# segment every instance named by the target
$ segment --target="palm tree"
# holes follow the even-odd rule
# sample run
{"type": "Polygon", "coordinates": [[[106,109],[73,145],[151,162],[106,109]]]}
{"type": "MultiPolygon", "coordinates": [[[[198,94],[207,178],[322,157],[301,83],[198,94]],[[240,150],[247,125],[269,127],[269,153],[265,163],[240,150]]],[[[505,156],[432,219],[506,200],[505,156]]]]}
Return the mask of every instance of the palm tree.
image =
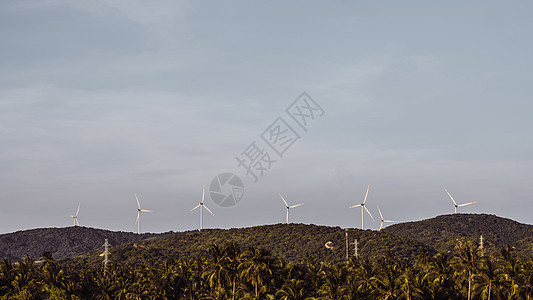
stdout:
{"type": "Polygon", "coordinates": [[[5,259],[0,262],[0,296],[5,295],[10,289],[10,285],[14,278],[14,270],[13,266],[9,260],[5,259]]]}
{"type": "Polygon", "coordinates": [[[274,259],[271,255],[270,251],[263,249],[258,249],[251,247],[242,253],[240,258],[241,262],[238,266],[238,270],[240,271],[240,277],[253,285],[255,292],[255,297],[258,297],[259,293],[259,285],[263,285],[268,284],[270,279],[273,275],[272,270],[274,266],[274,259]]]}
{"type": "Polygon", "coordinates": [[[513,298],[518,294],[519,290],[519,286],[517,282],[520,271],[520,265],[517,256],[515,252],[516,250],[514,246],[506,245],[500,252],[502,259],[502,275],[506,288],[502,290],[506,294],[505,297],[508,298],[513,298]]]}
{"type": "Polygon", "coordinates": [[[490,300],[492,291],[495,285],[497,285],[499,271],[498,266],[498,262],[492,257],[488,256],[484,256],[481,261],[478,272],[474,277],[475,281],[477,281],[479,286],[479,294],[481,294],[482,299],[486,299],[490,300]]]}
{"type": "MultiPolygon", "coordinates": [[[[236,245],[227,245],[224,247],[220,247],[215,244],[210,249],[206,269],[202,272],[202,277],[206,278],[210,288],[214,290],[221,289],[225,291],[227,286],[231,285],[232,293],[231,291],[232,299],[234,299],[237,273],[237,267],[238,265],[237,256],[239,252],[235,250],[236,245]]],[[[219,298],[221,292],[217,292],[219,298]]]]}
{"type": "Polygon", "coordinates": [[[519,279],[520,279],[520,284],[523,296],[528,300],[530,299],[533,293],[533,257],[529,257],[529,259],[523,263],[521,267],[521,271],[519,279]]]}
{"type": "Polygon", "coordinates": [[[376,273],[375,269],[370,262],[366,259],[362,260],[357,260],[358,264],[356,270],[355,268],[355,273],[352,279],[355,281],[357,287],[356,290],[359,297],[363,298],[372,296],[375,292],[374,288],[373,283],[376,273]]]}
{"type": "Polygon", "coordinates": [[[34,259],[27,255],[23,259],[16,263],[15,274],[14,278],[11,284],[16,294],[31,294],[37,290],[37,277],[35,273],[37,272],[35,266],[34,259]]]}
{"type": "Polygon", "coordinates": [[[402,291],[399,289],[400,283],[401,267],[397,259],[395,259],[391,253],[387,253],[386,255],[382,257],[375,263],[375,267],[377,274],[373,278],[373,285],[375,288],[379,299],[398,299],[402,291]]]}
{"type": "Polygon", "coordinates": [[[452,265],[452,257],[444,253],[439,253],[434,256],[430,263],[428,270],[428,272],[425,276],[429,281],[429,288],[432,290],[433,298],[438,299],[445,299],[456,298],[457,294],[455,291],[456,286],[455,281],[454,271],[452,265]]]}
{"type": "Polygon", "coordinates": [[[456,267],[459,274],[466,272],[468,277],[468,286],[467,299],[470,300],[471,298],[471,293],[472,281],[473,273],[477,270],[479,261],[479,249],[473,245],[470,241],[465,242],[459,241],[456,246],[457,255],[456,258],[456,267]]]}
{"type": "Polygon", "coordinates": [[[309,258],[305,258],[307,259],[302,260],[298,265],[302,272],[297,278],[295,274],[291,274],[289,278],[294,278],[298,279],[303,278],[306,284],[306,289],[309,291],[308,294],[312,294],[318,290],[322,284],[322,280],[321,273],[322,275],[322,270],[325,266],[325,264],[317,262],[316,260],[309,258]]]}
{"type": "Polygon", "coordinates": [[[280,296],[279,300],[302,300],[306,299],[305,281],[297,279],[290,279],[284,283],[281,289],[276,292],[276,296],[280,296]]]}
{"type": "Polygon", "coordinates": [[[413,296],[413,295],[417,295],[420,291],[420,290],[417,286],[417,272],[414,267],[408,265],[404,267],[403,266],[403,271],[400,277],[400,289],[407,300],[411,300],[413,296]]]}
{"type": "Polygon", "coordinates": [[[348,275],[348,271],[345,264],[340,265],[328,266],[322,270],[321,274],[323,283],[318,292],[321,295],[329,299],[341,299],[342,296],[345,289],[343,285],[346,281],[348,275]]]}

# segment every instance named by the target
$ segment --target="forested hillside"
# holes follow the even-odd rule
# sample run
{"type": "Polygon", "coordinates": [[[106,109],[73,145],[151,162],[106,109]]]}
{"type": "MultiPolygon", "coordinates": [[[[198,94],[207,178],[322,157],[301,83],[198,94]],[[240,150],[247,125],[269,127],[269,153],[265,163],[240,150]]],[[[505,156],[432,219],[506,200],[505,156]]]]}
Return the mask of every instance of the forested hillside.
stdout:
{"type": "MultiPolygon", "coordinates": [[[[54,258],[66,263],[68,258],[77,257],[67,263],[100,265],[104,240],[107,238],[112,246],[111,260],[133,265],[140,260],[161,261],[170,258],[176,259],[185,257],[192,258],[204,255],[213,244],[221,245],[231,241],[245,247],[249,246],[267,248],[276,255],[290,262],[310,258],[329,263],[337,263],[345,259],[345,228],[301,224],[277,224],[245,228],[223,229],[208,229],[201,232],[195,231],[176,233],[170,232],[163,234],[145,234],[139,235],[129,232],[116,232],[84,227],[46,228],[22,231],[0,235],[0,258],[16,261],[27,255],[37,259],[44,252],[49,252],[54,258]],[[326,242],[331,242],[331,250],[325,247],[326,242]]],[[[513,245],[519,255],[533,255],[533,226],[519,223],[508,219],[486,214],[452,214],[421,221],[395,224],[380,231],[349,229],[349,256],[354,254],[354,239],[358,240],[359,255],[364,258],[373,259],[385,253],[390,252],[400,257],[413,258],[421,247],[432,253],[452,251],[458,239],[469,240],[478,245],[480,234],[484,235],[484,246],[487,251],[497,251],[507,245],[513,245]]]]}
{"type": "Polygon", "coordinates": [[[111,244],[116,246],[133,241],[150,238],[163,235],[159,234],[142,234],[140,235],[129,232],[117,232],[86,227],[76,226],[77,227],[53,228],[44,228],[21,231],[0,235],[0,259],[7,259],[16,261],[21,259],[26,255],[37,258],[45,251],[51,253],[55,259],[66,258],[80,255],[99,248],[103,245],[105,239],[107,238],[111,244]]]}
{"type": "Polygon", "coordinates": [[[395,224],[388,227],[382,230],[392,235],[418,241],[431,247],[440,252],[448,251],[452,250],[458,239],[464,239],[478,241],[483,234],[484,244],[484,248],[488,251],[497,251],[508,244],[516,247],[518,253],[529,256],[533,255],[533,225],[522,224],[512,220],[493,215],[483,214],[452,214],[439,216],[434,218],[416,222],[410,222],[395,224]]]}
{"type": "MultiPolygon", "coordinates": [[[[246,228],[223,230],[218,229],[199,232],[188,232],[175,234],[166,238],[151,241],[147,240],[128,244],[113,248],[111,252],[111,259],[126,264],[134,264],[140,261],[162,261],[166,259],[193,258],[206,254],[208,250],[213,244],[222,245],[228,242],[236,243],[244,247],[252,246],[270,249],[275,255],[288,261],[299,261],[306,258],[310,258],[329,263],[337,263],[346,259],[346,248],[345,229],[338,227],[333,227],[298,224],[275,224],[246,228]],[[332,250],[325,247],[327,242],[332,242],[332,250]]],[[[359,256],[367,258],[374,258],[385,253],[390,252],[400,257],[413,258],[421,247],[431,252],[432,250],[421,243],[412,241],[382,232],[369,230],[349,229],[348,234],[350,244],[358,239],[359,256]]],[[[101,263],[100,251],[96,251],[77,258],[68,262],[81,265],[96,265],[101,263]]],[[[354,255],[354,245],[349,245],[349,256],[354,255]]]]}

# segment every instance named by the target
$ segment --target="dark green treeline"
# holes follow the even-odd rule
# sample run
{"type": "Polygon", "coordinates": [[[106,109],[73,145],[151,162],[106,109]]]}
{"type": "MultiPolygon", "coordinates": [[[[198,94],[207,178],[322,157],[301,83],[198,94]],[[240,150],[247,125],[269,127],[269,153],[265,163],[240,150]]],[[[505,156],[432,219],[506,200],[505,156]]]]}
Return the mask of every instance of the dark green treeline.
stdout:
{"type": "Polygon", "coordinates": [[[38,263],[28,256],[15,264],[5,260],[0,263],[0,299],[7,299],[281,299],[285,300],[292,299],[529,299],[533,293],[533,257],[518,257],[514,247],[507,246],[498,253],[485,255],[470,242],[458,242],[453,252],[433,255],[421,250],[415,260],[396,258],[392,254],[384,255],[373,261],[351,258],[346,262],[333,265],[308,259],[295,263],[287,263],[273,255],[269,250],[254,248],[241,249],[237,244],[212,245],[208,255],[192,259],[168,260],[162,263],[147,262],[134,266],[109,263],[107,268],[84,268],[62,267],[45,252],[38,263]]]}

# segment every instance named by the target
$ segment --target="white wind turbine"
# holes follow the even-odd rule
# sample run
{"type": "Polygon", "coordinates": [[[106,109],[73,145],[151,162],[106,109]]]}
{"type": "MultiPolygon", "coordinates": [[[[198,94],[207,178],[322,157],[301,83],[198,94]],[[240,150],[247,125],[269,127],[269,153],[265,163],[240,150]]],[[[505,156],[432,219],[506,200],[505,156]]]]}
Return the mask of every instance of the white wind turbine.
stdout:
{"type": "Polygon", "coordinates": [[[153,212],[150,210],[141,209],[140,203],[136,193],[135,192],[135,197],[137,201],[138,207],[137,212],[138,212],[137,216],[136,223],[138,226],[138,234],[140,234],[141,230],[141,220],[140,215],[141,217],[141,212],[153,212]]]}
{"type": "Polygon", "coordinates": [[[368,184],[366,194],[363,202],[357,205],[351,206],[350,207],[350,208],[361,207],[362,223],[362,228],[364,231],[364,211],[366,210],[368,214],[369,214],[373,221],[375,221],[369,210],[365,207],[365,205],[367,198],[369,190],[369,186],[368,184]]]}
{"type": "Polygon", "coordinates": [[[389,222],[392,223],[397,221],[389,220],[384,220],[381,212],[379,207],[378,205],[378,210],[380,214],[381,223],[380,226],[379,230],[381,230],[382,229],[385,222],[389,222]]]}
{"type": "Polygon", "coordinates": [[[286,224],[289,224],[289,211],[292,207],[293,208],[303,205],[305,203],[302,203],[290,206],[288,204],[282,196],[280,193],[279,195],[283,201],[286,206],[287,211],[286,216],[286,224]]]}
{"type": "Polygon", "coordinates": [[[72,219],[73,217],[74,222],[74,226],[79,226],[79,224],[78,219],[77,219],[80,207],[80,204],[82,203],[79,203],[76,214],[71,216],[72,219]]]}
{"type": "Polygon", "coordinates": [[[454,205],[454,213],[457,213],[457,209],[458,207],[470,205],[476,203],[475,201],[473,202],[466,203],[464,204],[460,204],[458,205],[453,198],[449,193],[445,187],[445,191],[451,199],[453,201],[454,205]]]}
{"type": "Polygon", "coordinates": [[[205,189],[205,185],[203,185],[203,190],[202,199],[200,203],[197,206],[190,210],[190,211],[194,211],[195,209],[200,208],[200,232],[203,228],[203,208],[204,208],[210,213],[214,216],[214,213],[209,210],[207,206],[204,205],[205,189]]]}

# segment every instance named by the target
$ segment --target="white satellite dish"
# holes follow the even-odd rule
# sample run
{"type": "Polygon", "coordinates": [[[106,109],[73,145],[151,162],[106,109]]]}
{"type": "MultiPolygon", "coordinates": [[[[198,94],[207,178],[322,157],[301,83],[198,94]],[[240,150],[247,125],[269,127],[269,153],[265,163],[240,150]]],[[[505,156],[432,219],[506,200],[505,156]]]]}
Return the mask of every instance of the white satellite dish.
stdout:
{"type": "Polygon", "coordinates": [[[326,248],[332,250],[334,249],[333,243],[330,241],[328,241],[325,245],[326,248]]]}

